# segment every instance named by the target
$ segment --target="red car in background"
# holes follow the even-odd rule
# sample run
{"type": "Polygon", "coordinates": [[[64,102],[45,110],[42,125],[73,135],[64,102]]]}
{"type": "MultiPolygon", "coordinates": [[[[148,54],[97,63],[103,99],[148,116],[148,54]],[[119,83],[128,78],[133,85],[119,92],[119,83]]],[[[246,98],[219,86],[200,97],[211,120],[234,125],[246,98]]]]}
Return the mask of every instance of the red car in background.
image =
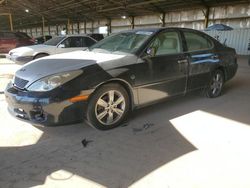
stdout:
{"type": "Polygon", "coordinates": [[[7,53],[12,49],[23,46],[33,45],[34,44],[34,40],[25,33],[21,32],[0,32],[0,53],[7,53]]]}

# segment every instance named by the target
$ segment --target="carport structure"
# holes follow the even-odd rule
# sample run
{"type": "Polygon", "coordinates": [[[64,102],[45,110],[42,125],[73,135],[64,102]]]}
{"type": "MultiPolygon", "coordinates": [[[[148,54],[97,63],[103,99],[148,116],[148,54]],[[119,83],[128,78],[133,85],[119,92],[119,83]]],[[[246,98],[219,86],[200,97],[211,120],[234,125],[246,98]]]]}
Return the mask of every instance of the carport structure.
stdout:
{"type": "MultiPolygon", "coordinates": [[[[250,71],[246,58],[242,57],[238,59],[239,69],[235,78],[226,85],[223,96],[212,100],[199,95],[189,95],[173,101],[169,101],[136,111],[126,124],[116,129],[104,132],[97,131],[84,124],[55,127],[37,127],[11,117],[7,111],[7,107],[2,90],[0,95],[0,187],[14,187],[23,188],[36,186],[41,187],[139,187],[195,188],[223,188],[246,188],[250,187],[249,163],[250,124],[249,113],[250,109],[249,88],[250,71]],[[81,144],[83,140],[91,141],[85,146],[81,144]]],[[[210,24],[219,22],[241,28],[250,27],[250,0],[244,0],[150,0],[146,1],[136,0],[132,1],[128,0],[26,0],[0,0],[0,30],[11,30],[10,24],[13,20],[13,30],[23,31],[33,36],[48,34],[56,35],[64,25],[72,33],[83,33],[96,32],[99,26],[109,26],[109,32],[115,32],[130,28],[172,26],[190,27],[201,30],[210,24]]],[[[15,72],[9,68],[15,65],[8,62],[4,62],[5,70],[15,72]]],[[[0,74],[4,70],[0,66],[0,74]]]]}
{"type": "MultiPolygon", "coordinates": [[[[50,26],[55,26],[55,34],[58,34],[58,25],[63,24],[68,28],[68,31],[84,32],[88,32],[89,27],[93,33],[96,24],[93,22],[98,21],[100,25],[105,25],[109,27],[109,32],[112,32],[112,20],[117,19],[127,19],[127,22],[122,24],[129,25],[133,29],[137,24],[135,18],[139,16],[152,15],[157,15],[159,22],[156,26],[166,26],[170,25],[168,15],[169,12],[190,10],[201,10],[203,18],[197,17],[196,20],[203,20],[205,29],[208,26],[211,12],[214,11],[210,8],[248,3],[248,0],[189,0],[191,1],[183,0],[149,0],[145,1],[141,0],[91,0],[45,0],[0,0],[0,11],[3,16],[0,17],[0,30],[6,30],[14,28],[16,30],[25,29],[26,32],[31,32],[32,36],[32,28],[37,31],[37,27],[41,27],[41,34],[44,34],[46,31],[50,33],[50,26]],[[81,21],[84,25],[82,31],[80,25],[81,21]],[[14,23],[12,25],[11,15],[14,23]],[[9,16],[10,20],[8,20],[6,16],[9,16]],[[88,22],[91,22],[88,27],[88,22]],[[48,28],[44,29],[46,25],[48,28]],[[10,21],[11,24],[7,23],[10,21]]],[[[171,25],[185,20],[179,20],[171,19],[171,25]]],[[[142,22],[138,25],[145,26],[148,24],[142,22]]],[[[246,19],[250,16],[241,16],[241,19],[246,19]]],[[[194,21],[189,18],[184,21],[189,22],[194,21]]],[[[212,18],[210,19],[214,20],[217,18],[212,18]]]]}

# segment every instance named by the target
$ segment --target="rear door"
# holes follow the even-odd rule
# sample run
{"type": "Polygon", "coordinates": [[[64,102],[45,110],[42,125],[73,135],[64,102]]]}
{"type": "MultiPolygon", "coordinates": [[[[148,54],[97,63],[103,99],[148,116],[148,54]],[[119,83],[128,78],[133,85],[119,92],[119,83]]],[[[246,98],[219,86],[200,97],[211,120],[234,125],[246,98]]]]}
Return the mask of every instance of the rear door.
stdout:
{"type": "Polygon", "coordinates": [[[183,30],[183,35],[185,39],[185,52],[188,56],[189,62],[190,62],[189,75],[188,86],[188,90],[192,90],[204,87],[206,85],[207,85],[210,79],[210,74],[211,66],[216,63],[219,63],[219,57],[217,53],[215,52],[214,47],[213,41],[208,38],[205,34],[198,32],[190,30],[183,30]]]}
{"type": "MultiPolygon", "coordinates": [[[[143,59],[143,66],[144,71],[142,72],[144,79],[148,83],[145,83],[139,87],[138,92],[139,96],[139,100],[141,104],[148,103],[165,98],[171,96],[182,94],[184,94],[186,89],[188,62],[187,58],[183,52],[182,42],[181,37],[179,32],[175,30],[165,30],[158,34],[152,41],[146,50],[152,50],[154,51],[153,55],[149,56],[146,55],[143,59]]],[[[137,81],[141,81],[138,78],[137,81]]]]}

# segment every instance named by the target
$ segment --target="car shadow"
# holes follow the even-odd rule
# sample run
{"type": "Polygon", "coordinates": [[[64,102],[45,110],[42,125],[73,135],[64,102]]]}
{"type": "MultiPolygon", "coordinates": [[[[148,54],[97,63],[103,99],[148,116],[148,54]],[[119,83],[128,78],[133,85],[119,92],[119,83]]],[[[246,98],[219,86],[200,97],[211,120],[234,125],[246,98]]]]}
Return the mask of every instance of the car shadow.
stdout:
{"type": "Polygon", "coordinates": [[[0,147],[1,170],[0,183],[1,187],[30,187],[44,184],[47,178],[54,172],[59,170],[63,170],[75,175],[82,177],[107,187],[127,187],[156,169],[169,162],[185,154],[195,150],[196,148],[180,135],[176,129],[167,121],[161,124],[151,124],[146,125],[147,121],[136,120],[132,120],[128,126],[124,126],[108,131],[98,131],[84,124],[78,124],[70,126],[52,127],[38,127],[44,134],[37,143],[33,145],[21,147],[0,147]],[[92,141],[84,146],[82,140],[92,141]]]}

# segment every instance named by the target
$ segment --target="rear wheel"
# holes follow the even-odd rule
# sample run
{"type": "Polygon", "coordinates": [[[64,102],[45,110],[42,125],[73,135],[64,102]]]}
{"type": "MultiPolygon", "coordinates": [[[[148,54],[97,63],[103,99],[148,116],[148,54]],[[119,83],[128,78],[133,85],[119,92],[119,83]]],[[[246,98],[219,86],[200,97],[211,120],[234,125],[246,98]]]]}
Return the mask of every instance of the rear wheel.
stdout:
{"type": "Polygon", "coordinates": [[[208,87],[206,91],[206,96],[210,98],[214,98],[220,96],[221,94],[224,82],[224,75],[222,71],[218,69],[219,70],[217,70],[213,73],[208,87]]]}
{"type": "Polygon", "coordinates": [[[90,124],[96,128],[102,130],[106,130],[114,128],[120,125],[124,120],[128,114],[129,110],[130,103],[128,94],[126,90],[121,86],[118,84],[107,84],[98,89],[91,98],[89,102],[87,113],[87,119],[90,124]]]}

